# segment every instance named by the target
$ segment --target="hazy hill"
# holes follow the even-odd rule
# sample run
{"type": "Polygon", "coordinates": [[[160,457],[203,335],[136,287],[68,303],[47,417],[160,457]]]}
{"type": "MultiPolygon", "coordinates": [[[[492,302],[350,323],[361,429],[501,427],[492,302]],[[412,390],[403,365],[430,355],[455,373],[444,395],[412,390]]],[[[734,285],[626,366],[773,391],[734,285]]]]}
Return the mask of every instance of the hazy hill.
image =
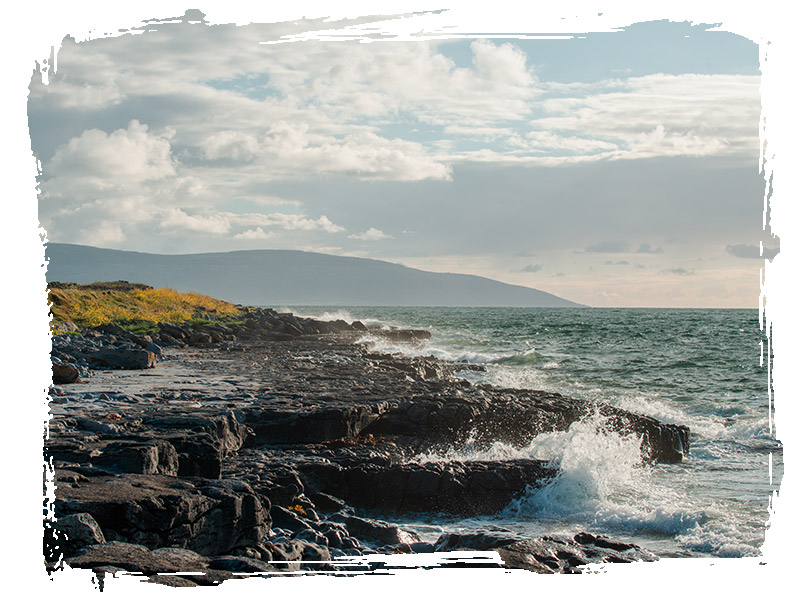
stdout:
{"type": "Polygon", "coordinates": [[[384,261],[287,250],[257,250],[178,255],[164,255],[106,249],[70,244],[48,243],[46,254],[49,260],[46,280],[81,283],[122,280],[147,284],[156,287],[168,287],[180,292],[193,291],[233,302],[250,305],[438,306],[489,306],[572,307],[580,305],[536,289],[512,285],[473,275],[431,273],[384,261]]]}

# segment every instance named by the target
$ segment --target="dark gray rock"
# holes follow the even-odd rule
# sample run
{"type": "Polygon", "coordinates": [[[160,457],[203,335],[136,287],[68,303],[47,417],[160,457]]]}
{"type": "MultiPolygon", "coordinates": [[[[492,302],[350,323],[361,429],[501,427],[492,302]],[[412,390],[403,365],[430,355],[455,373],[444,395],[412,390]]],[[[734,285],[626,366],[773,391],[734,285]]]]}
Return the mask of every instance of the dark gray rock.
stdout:
{"type": "Polygon", "coordinates": [[[178,475],[179,457],[174,446],[165,440],[152,440],[151,442],[143,444],[132,442],[115,442],[108,445],[101,451],[100,455],[91,459],[93,464],[114,469],[122,472],[131,473],[173,475],[178,475]]]}
{"type": "Polygon", "coordinates": [[[522,538],[516,535],[500,532],[485,532],[481,533],[462,534],[454,533],[446,533],[441,535],[434,545],[434,551],[439,552],[445,552],[454,550],[465,549],[485,551],[522,541],[522,538]]]}
{"type": "Polygon", "coordinates": [[[606,537],[585,533],[580,533],[572,537],[562,536],[545,536],[538,539],[524,540],[512,535],[484,533],[468,535],[446,534],[440,537],[435,546],[437,551],[464,550],[497,551],[506,567],[524,569],[539,573],[580,573],[582,566],[598,563],[622,563],[657,560],[656,556],[634,544],[612,540],[606,537]]]}
{"type": "Polygon", "coordinates": [[[66,561],[72,568],[90,568],[95,569],[108,566],[121,568],[127,571],[147,574],[168,573],[205,570],[208,566],[208,560],[196,553],[185,549],[173,548],[164,548],[152,550],[142,545],[114,541],[106,544],[92,545],[85,548],[75,556],[66,561]]]}
{"type": "Polygon", "coordinates": [[[421,554],[422,553],[432,553],[436,551],[435,546],[428,542],[419,541],[421,542],[415,542],[410,544],[410,550],[415,553],[421,554]]]}
{"type": "Polygon", "coordinates": [[[254,573],[274,571],[277,570],[266,562],[255,558],[238,556],[229,556],[222,556],[214,557],[209,561],[208,568],[237,573],[254,573]]]}
{"type": "Polygon", "coordinates": [[[270,511],[272,522],[275,526],[282,529],[286,529],[296,534],[302,531],[313,529],[312,523],[295,512],[281,506],[273,505],[270,511]]]}
{"type": "Polygon", "coordinates": [[[191,334],[188,341],[190,345],[196,345],[211,344],[213,341],[212,336],[208,333],[200,331],[196,331],[191,334]]]}
{"type": "Polygon", "coordinates": [[[62,384],[73,383],[78,380],[80,373],[78,369],[75,365],[67,363],[54,363],[52,365],[52,375],[54,384],[62,384]]]}
{"type": "Polygon", "coordinates": [[[317,486],[317,491],[335,495],[356,506],[367,508],[411,512],[439,512],[464,515],[493,514],[502,510],[513,500],[523,494],[529,486],[541,486],[555,476],[557,471],[545,461],[521,460],[406,464],[358,462],[352,467],[331,462],[308,462],[297,465],[310,486],[317,486]]]}
{"type": "Polygon", "coordinates": [[[411,543],[420,541],[418,535],[413,532],[404,530],[397,526],[383,521],[366,519],[355,516],[351,516],[345,519],[345,524],[351,535],[361,539],[367,539],[379,542],[383,544],[396,545],[402,543],[411,543]]]}
{"type": "Polygon", "coordinates": [[[51,525],[57,535],[53,541],[60,551],[66,556],[74,555],[77,551],[86,546],[96,544],[105,544],[106,540],[100,527],[91,515],[87,513],[78,513],[61,518],[51,525]]]}
{"type": "Polygon", "coordinates": [[[236,547],[256,546],[270,529],[270,518],[259,497],[245,483],[223,480],[179,480],[159,475],[128,475],[121,476],[101,476],[90,478],[78,487],[64,487],[58,495],[55,504],[57,518],[76,513],[90,513],[99,524],[108,538],[110,532],[117,538],[153,548],[171,546],[186,548],[205,555],[224,555],[236,547]]]}

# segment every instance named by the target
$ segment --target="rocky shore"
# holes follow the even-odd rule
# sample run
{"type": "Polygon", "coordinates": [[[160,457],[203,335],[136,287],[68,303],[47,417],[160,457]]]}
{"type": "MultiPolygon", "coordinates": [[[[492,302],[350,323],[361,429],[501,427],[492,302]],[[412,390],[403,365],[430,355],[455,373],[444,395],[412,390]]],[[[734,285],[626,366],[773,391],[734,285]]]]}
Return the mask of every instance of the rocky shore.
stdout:
{"type": "Polygon", "coordinates": [[[637,546],[586,533],[528,540],[503,531],[468,535],[445,531],[433,541],[403,526],[403,516],[424,513],[466,516],[496,514],[532,486],[541,486],[558,474],[554,466],[537,460],[424,462],[416,459],[421,453],[498,440],[523,446],[541,432],[563,430],[582,418],[599,412],[611,428],[640,436],[643,461],[678,462],[688,450],[688,429],[617,409],[544,392],[473,385],[458,375],[475,365],[373,353],[359,340],[368,334],[410,343],[426,339],[430,332],[369,327],[359,322],[319,321],[264,309],[249,309],[241,324],[206,323],[202,327],[160,323],[157,335],[136,335],[112,324],[53,337],[53,386],[50,391],[51,418],[44,445],[45,459],[52,467],[56,487],[45,529],[45,561],[51,570],[63,563],[102,574],[123,571],[141,573],[152,581],[177,586],[206,585],[237,577],[274,575],[297,571],[374,571],[382,554],[429,554],[460,550],[496,550],[506,568],[522,568],[541,573],[575,572],[588,563],[656,560],[650,552],[637,546]]]}

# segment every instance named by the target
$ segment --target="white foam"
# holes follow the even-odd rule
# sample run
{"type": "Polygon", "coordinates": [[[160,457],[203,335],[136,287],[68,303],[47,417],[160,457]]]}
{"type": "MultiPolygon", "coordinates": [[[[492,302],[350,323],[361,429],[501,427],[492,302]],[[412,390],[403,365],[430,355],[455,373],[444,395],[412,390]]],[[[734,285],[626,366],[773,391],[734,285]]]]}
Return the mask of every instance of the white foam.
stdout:
{"type": "Polygon", "coordinates": [[[314,314],[301,311],[297,309],[292,309],[285,307],[281,307],[278,312],[290,312],[299,318],[309,318],[321,321],[331,321],[342,320],[350,323],[355,320],[348,310],[341,309],[330,311],[325,311],[321,314],[314,314]]]}
{"type": "Polygon", "coordinates": [[[383,337],[368,334],[362,337],[356,342],[366,344],[370,351],[378,353],[393,354],[411,357],[430,356],[452,362],[466,362],[472,364],[484,364],[498,358],[496,354],[467,351],[449,350],[433,344],[429,341],[423,341],[411,343],[396,342],[383,337]]]}
{"type": "Polygon", "coordinates": [[[757,545],[758,540],[745,540],[738,532],[732,522],[721,517],[705,524],[699,524],[676,537],[676,542],[681,546],[690,550],[728,558],[735,558],[761,555],[757,545]]]}

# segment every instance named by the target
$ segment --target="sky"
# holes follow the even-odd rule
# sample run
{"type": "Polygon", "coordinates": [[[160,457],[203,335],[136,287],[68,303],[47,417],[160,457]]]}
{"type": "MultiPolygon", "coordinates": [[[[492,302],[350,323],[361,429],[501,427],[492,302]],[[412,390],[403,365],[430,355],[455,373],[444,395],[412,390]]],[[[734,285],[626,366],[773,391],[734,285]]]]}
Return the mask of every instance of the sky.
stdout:
{"type": "Polygon", "coordinates": [[[758,44],[714,25],[663,20],[634,23],[612,32],[516,32],[507,36],[422,36],[413,42],[384,33],[385,23],[414,15],[359,17],[338,21],[315,19],[244,25],[209,25],[201,12],[193,10],[180,17],[155,21],[118,35],[77,42],[65,37],[52,66],[43,65],[31,80],[28,110],[32,149],[39,163],[39,217],[50,241],[169,254],[268,248],[296,249],[385,260],[432,271],[475,274],[540,289],[589,306],[700,307],[757,307],[761,266],[778,252],[779,240],[763,229],[765,181],[760,169],[761,82],[758,44]]]}

